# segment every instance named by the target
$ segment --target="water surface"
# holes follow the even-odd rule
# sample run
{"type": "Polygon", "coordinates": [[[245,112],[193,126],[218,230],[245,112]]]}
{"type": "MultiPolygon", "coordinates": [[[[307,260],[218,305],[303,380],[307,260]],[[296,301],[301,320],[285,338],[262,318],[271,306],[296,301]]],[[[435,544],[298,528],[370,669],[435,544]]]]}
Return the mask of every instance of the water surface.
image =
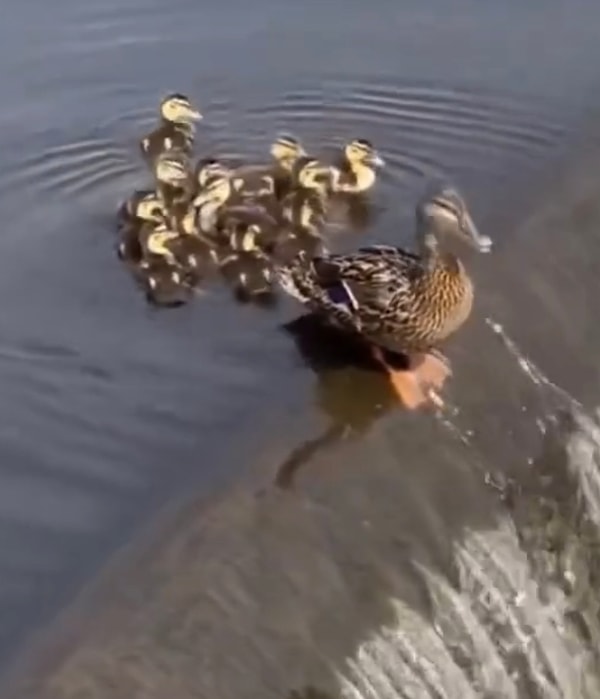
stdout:
{"type": "MultiPolygon", "coordinates": [[[[600,11],[592,0],[548,0],[542,8],[511,2],[380,1],[376,6],[350,1],[245,4],[137,1],[77,4],[64,0],[48,5],[32,0],[27,14],[11,5],[0,30],[2,77],[0,204],[3,216],[0,292],[5,302],[0,338],[0,371],[4,397],[0,425],[0,665],[8,671],[41,632],[53,638],[55,620],[121,547],[183,495],[201,498],[190,516],[201,531],[179,558],[158,553],[165,581],[154,590],[132,582],[142,608],[134,631],[117,601],[116,623],[86,637],[108,654],[112,684],[126,693],[137,667],[116,639],[145,657],[146,697],[181,686],[181,696],[279,697],[310,682],[347,697],[593,697],[580,684],[597,629],[588,592],[569,603],[584,620],[575,631],[565,631],[568,590],[532,555],[552,538],[525,505],[546,499],[569,523],[575,542],[597,521],[596,420],[599,339],[591,303],[597,297],[599,132],[593,128],[599,96],[597,29],[600,11]],[[270,138],[282,128],[296,133],[314,151],[328,151],[354,136],[372,139],[389,164],[373,197],[375,221],[368,231],[339,233],[340,249],[369,240],[411,242],[414,200],[431,178],[445,177],[464,190],[478,224],[498,242],[493,257],[465,256],[479,289],[473,320],[449,350],[455,368],[445,420],[395,412],[379,378],[359,369],[313,370],[282,325],[300,314],[291,302],[269,311],[236,305],[219,287],[178,311],[158,312],[147,307],[113,253],[112,217],[119,198],[147,178],[136,152],[136,138],[152,124],[159,97],[172,89],[189,93],[206,115],[198,137],[201,152],[265,159],[270,138]],[[168,641],[146,641],[171,605],[161,586],[187,580],[205,596],[177,598],[185,616],[197,608],[202,623],[173,650],[168,641]],[[537,463],[557,411],[576,416],[555,438],[567,455],[537,463]],[[238,606],[218,601],[218,589],[234,580],[234,564],[241,578],[238,606]],[[526,582],[526,614],[519,616],[520,586],[501,578],[508,571],[526,582]],[[203,523],[217,488],[218,533],[203,523]],[[510,621],[505,648],[489,610],[510,621]],[[527,355],[545,378],[537,384],[521,358],[527,355]],[[515,348],[493,331],[486,318],[500,326],[515,348]],[[507,484],[516,484],[519,497],[506,500],[507,484]],[[239,628],[235,653],[222,654],[239,628]],[[222,623],[223,604],[233,609],[229,625],[222,623]],[[283,638],[294,639],[286,653],[275,649],[283,638]],[[239,482],[249,468],[260,483],[239,482]],[[414,648],[410,628],[423,640],[414,648]],[[558,471],[570,477],[553,486],[558,471]]],[[[90,696],[103,695],[99,658],[91,651],[71,664],[90,681],[90,696]]],[[[182,517],[165,549],[187,541],[195,527],[182,517]]],[[[62,696],[75,696],[79,682],[57,669],[62,696]]],[[[593,565],[583,556],[584,580],[593,565]]]]}

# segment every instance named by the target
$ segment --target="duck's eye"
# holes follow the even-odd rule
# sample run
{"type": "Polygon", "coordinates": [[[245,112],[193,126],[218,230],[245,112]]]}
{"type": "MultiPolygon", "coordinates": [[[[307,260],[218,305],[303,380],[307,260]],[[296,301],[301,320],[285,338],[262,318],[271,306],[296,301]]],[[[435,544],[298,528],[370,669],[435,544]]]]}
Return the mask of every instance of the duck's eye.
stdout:
{"type": "Polygon", "coordinates": [[[435,205],[446,213],[456,218],[460,218],[460,214],[456,207],[448,202],[443,200],[435,200],[435,205]]]}

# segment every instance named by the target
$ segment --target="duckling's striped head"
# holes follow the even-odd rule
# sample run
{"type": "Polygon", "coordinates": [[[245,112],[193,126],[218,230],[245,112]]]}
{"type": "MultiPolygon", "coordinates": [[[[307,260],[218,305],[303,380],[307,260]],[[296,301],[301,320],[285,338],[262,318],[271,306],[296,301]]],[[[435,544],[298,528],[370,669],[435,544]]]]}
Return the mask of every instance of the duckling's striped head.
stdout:
{"type": "Polygon", "coordinates": [[[224,204],[230,198],[232,191],[231,179],[225,175],[215,175],[208,180],[205,186],[198,196],[194,199],[193,204],[194,208],[199,208],[209,203],[219,206],[224,204]]]}
{"type": "Polygon", "coordinates": [[[171,93],[162,100],[160,107],[160,112],[163,119],[171,123],[182,124],[188,124],[199,121],[203,118],[202,114],[192,105],[190,100],[187,96],[180,93],[171,93]]]}
{"type": "Polygon", "coordinates": [[[299,185],[304,188],[315,191],[325,197],[328,193],[331,185],[332,175],[332,169],[318,160],[319,159],[306,157],[299,165],[296,175],[296,179],[299,185]]]}
{"type": "Polygon", "coordinates": [[[197,164],[196,171],[196,179],[201,188],[206,187],[209,182],[216,177],[223,177],[228,175],[231,173],[231,169],[215,158],[207,158],[202,160],[197,164]]]}
{"type": "Polygon", "coordinates": [[[169,152],[163,154],[156,159],[154,166],[155,177],[160,183],[177,187],[183,187],[189,180],[189,173],[186,159],[173,152],[169,152]]]}
{"type": "Polygon", "coordinates": [[[306,155],[306,151],[298,139],[288,134],[280,134],[273,143],[270,148],[270,153],[273,158],[286,167],[290,167],[299,158],[306,155]]]}
{"type": "Polygon", "coordinates": [[[372,167],[375,166],[382,166],[386,163],[376,150],[370,141],[363,139],[355,139],[346,144],[344,151],[346,157],[351,164],[360,164],[372,167]]]}
{"type": "Polygon", "coordinates": [[[137,202],[134,213],[136,217],[144,221],[159,222],[164,222],[164,209],[161,201],[156,194],[149,194],[137,202]]]}

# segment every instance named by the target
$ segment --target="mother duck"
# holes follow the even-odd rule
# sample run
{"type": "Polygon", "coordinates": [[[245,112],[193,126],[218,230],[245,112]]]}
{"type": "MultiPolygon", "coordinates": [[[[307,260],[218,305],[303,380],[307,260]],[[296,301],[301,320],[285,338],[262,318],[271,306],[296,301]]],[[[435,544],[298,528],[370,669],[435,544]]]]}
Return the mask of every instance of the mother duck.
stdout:
{"type": "Polygon", "coordinates": [[[361,248],[350,254],[329,254],[311,259],[301,254],[291,263],[278,271],[278,281],[283,289],[331,324],[361,337],[369,346],[373,355],[389,375],[394,389],[405,406],[413,410],[430,401],[443,406],[434,389],[440,389],[451,372],[448,362],[437,350],[437,346],[460,328],[471,314],[474,294],[473,284],[461,260],[453,253],[440,249],[441,236],[452,233],[473,245],[481,252],[490,252],[492,239],[479,233],[469,213],[465,201],[455,189],[443,187],[424,197],[416,206],[416,236],[419,250],[416,254],[397,247],[375,245],[361,248]],[[392,367],[386,360],[384,351],[401,354],[409,360],[409,367],[401,370],[392,367]]]}

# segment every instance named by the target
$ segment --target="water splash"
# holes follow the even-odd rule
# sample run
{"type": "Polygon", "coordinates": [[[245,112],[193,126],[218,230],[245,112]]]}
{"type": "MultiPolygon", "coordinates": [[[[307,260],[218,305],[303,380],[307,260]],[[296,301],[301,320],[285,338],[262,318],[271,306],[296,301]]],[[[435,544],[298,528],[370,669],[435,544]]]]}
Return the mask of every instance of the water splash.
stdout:
{"type": "Polygon", "coordinates": [[[496,322],[487,322],[535,388],[545,412],[542,417],[543,449],[539,457],[502,503],[495,526],[486,530],[467,529],[452,550],[453,571],[442,572],[418,561],[413,562],[430,599],[431,619],[427,619],[397,599],[392,600],[396,620],[364,640],[343,670],[337,673],[342,695],[350,699],[590,699],[600,696],[600,596],[597,591],[600,578],[600,413],[588,416],[579,403],[545,376],[496,322]]]}

